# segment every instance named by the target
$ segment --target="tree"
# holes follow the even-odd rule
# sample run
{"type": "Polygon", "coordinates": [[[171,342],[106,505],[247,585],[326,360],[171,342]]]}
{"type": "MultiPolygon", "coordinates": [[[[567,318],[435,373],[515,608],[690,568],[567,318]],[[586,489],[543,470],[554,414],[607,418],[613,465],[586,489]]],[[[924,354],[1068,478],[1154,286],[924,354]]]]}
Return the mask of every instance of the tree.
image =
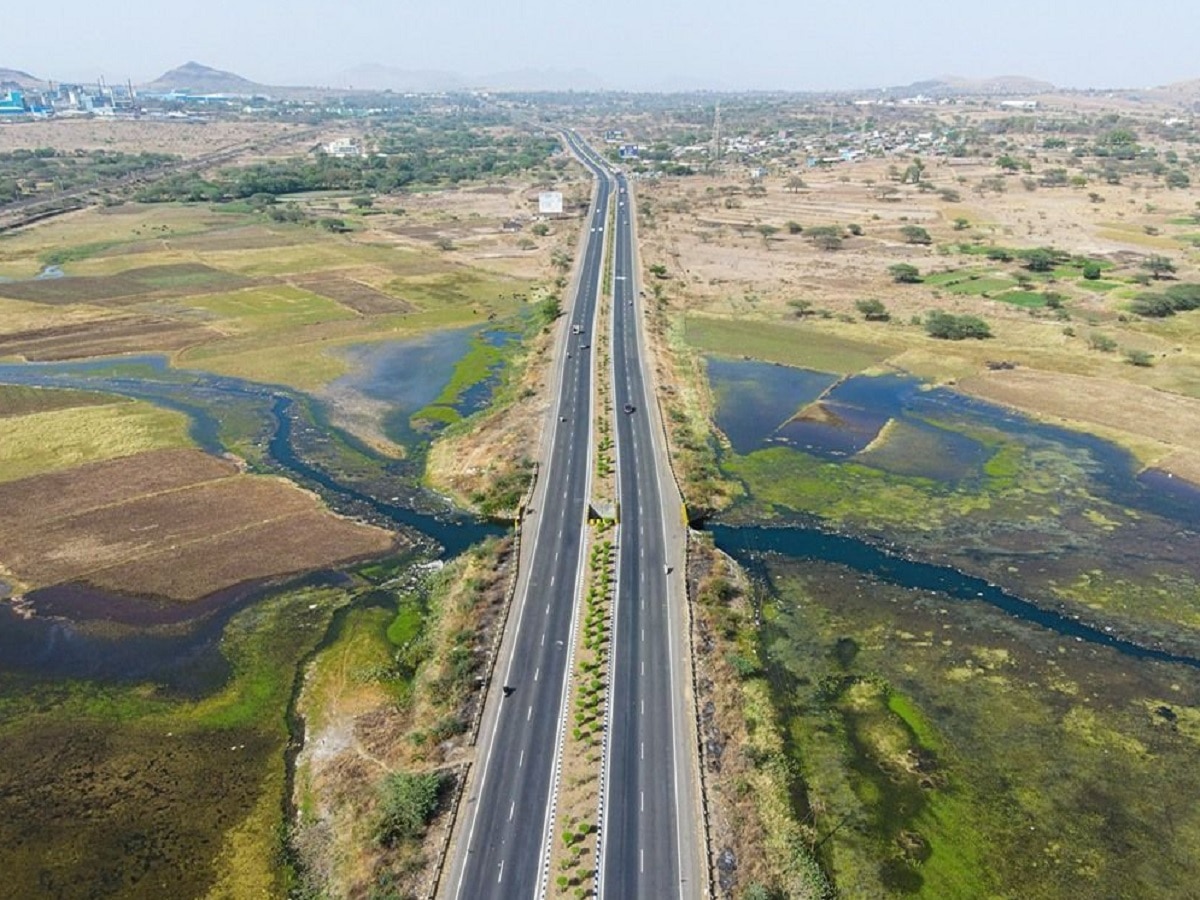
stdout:
{"type": "Polygon", "coordinates": [[[786,227],[789,234],[794,235],[802,234],[803,229],[802,225],[794,220],[786,222],[786,227]]]}
{"type": "Polygon", "coordinates": [[[871,321],[887,321],[890,317],[885,305],[879,299],[864,299],[856,301],[856,307],[866,320],[871,321]]]}
{"type": "Polygon", "coordinates": [[[906,263],[898,263],[888,267],[888,272],[893,278],[896,283],[903,283],[907,284],[920,283],[921,279],[919,271],[917,267],[906,263]]]}
{"type": "Polygon", "coordinates": [[[996,162],[999,167],[1007,172],[1017,172],[1021,167],[1021,163],[1012,156],[1005,154],[998,158],[996,162]]]}
{"type": "Polygon", "coordinates": [[[657,278],[660,279],[666,279],[668,276],[666,266],[660,263],[649,266],[649,272],[657,278]]]}
{"type": "Polygon", "coordinates": [[[811,313],[812,301],[807,299],[794,299],[788,301],[788,305],[794,310],[795,314],[798,318],[803,318],[811,313]]]}
{"type": "Polygon", "coordinates": [[[531,227],[531,231],[535,236],[542,237],[548,235],[551,227],[545,222],[537,222],[531,227]]]}
{"type": "Polygon", "coordinates": [[[786,190],[793,193],[797,192],[807,187],[806,183],[799,175],[792,175],[787,181],[785,185],[786,190]]]}
{"type": "Polygon", "coordinates": [[[932,337],[947,340],[982,339],[991,337],[990,328],[981,318],[968,315],[956,315],[940,311],[932,311],[926,315],[924,324],[926,332],[932,337]]]}
{"type": "Polygon", "coordinates": [[[851,235],[857,236],[861,236],[863,234],[863,230],[862,226],[856,223],[852,223],[847,226],[847,230],[849,231],[851,235]]]}
{"type": "Polygon", "coordinates": [[[954,231],[962,231],[967,229],[970,223],[968,219],[964,217],[955,217],[953,224],[954,231]]]}
{"type": "Polygon", "coordinates": [[[925,228],[914,225],[906,225],[901,228],[901,232],[906,242],[912,244],[916,244],[927,245],[932,243],[932,239],[928,232],[925,228]]]}
{"type": "Polygon", "coordinates": [[[1082,277],[1086,280],[1098,280],[1102,274],[1102,268],[1098,262],[1088,261],[1082,267],[1082,277]]]}
{"type": "Polygon", "coordinates": [[[1181,169],[1173,169],[1166,175],[1165,182],[1168,187],[1174,189],[1186,188],[1190,186],[1190,177],[1181,169]]]}
{"type": "Polygon", "coordinates": [[[1151,273],[1152,277],[1156,280],[1160,279],[1175,272],[1175,265],[1172,260],[1165,256],[1157,254],[1152,255],[1142,263],[1142,267],[1151,273]]]}
{"type": "Polygon", "coordinates": [[[331,232],[338,233],[349,231],[343,219],[332,217],[325,217],[320,219],[318,224],[323,228],[331,232]]]}
{"type": "Polygon", "coordinates": [[[836,226],[818,226],[808,229],[807,233],[814,243],[823,250],[832,251],[840,249],[842,245],[842,236],[841,229],[836,226]]]}
{"type": "Polygon", "coordinates": [[[350,199],[350,204],[359,209],[366,209],[373,206],[373,199],[368,196],[357,196],[350,199]]]}
{"type": "Polygon", "coordinates": [[[1053,270],[1058,260],[1057,252],[1048,248],[1037,248],[1032,250],[1026,251],[1022,254],[1025,260],[1026,268],[1033,272],[1049,272],[1053,270]]]}
{"type": "Polygon", "coordinates": [[[769,248],[769,244],[771,237],[779,231],[778,227],[770,224],[763,223],[757,226],[756,230],[762,235],[764,242],[769,248]]]}

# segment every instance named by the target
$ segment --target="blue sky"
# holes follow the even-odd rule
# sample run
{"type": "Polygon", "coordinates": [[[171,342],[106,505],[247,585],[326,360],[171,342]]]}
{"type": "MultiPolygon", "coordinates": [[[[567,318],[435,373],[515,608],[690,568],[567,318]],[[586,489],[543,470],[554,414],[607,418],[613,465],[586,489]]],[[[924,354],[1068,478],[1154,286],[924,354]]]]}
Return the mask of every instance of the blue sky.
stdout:
{"type": "Polygon", "coordinates": [[[894,85],[946,74],[974,77],[1019,73],[1069,87],[1141,87],[1200,77],[1200,56],[1194,44],[1200,29],[1200,5],[1193,0],[1012,0],[991,4],[929,0],[737,3],[727,0],[616,0],[586,4],[577,0],[208,0],[204,3],[170,4],[155,0],[125,0],[118,4],[59,0],[26,5],[0,31],[0,67],[23,69],[39,77],[146,81],[190,58],[268,84],[329,83],[334,73],[372,62],[404,69],[451,71],[470,77],[514,68],[585,69],[612,88],[653,89],[668,86],[780,89],[861,88],[894,85]]]}

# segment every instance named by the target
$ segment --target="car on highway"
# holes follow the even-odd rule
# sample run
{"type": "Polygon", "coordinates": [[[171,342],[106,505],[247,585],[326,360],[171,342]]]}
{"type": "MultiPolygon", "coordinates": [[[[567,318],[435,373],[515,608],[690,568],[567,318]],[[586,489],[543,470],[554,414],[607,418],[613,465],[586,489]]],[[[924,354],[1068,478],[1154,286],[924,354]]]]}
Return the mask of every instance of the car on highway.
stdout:
{"type": "Polygon", "coordinates": [[[623,407],[623,411],[627,414],[630,414],[634,412],[636,408],[633,404],[625,403],[623,407]]]}

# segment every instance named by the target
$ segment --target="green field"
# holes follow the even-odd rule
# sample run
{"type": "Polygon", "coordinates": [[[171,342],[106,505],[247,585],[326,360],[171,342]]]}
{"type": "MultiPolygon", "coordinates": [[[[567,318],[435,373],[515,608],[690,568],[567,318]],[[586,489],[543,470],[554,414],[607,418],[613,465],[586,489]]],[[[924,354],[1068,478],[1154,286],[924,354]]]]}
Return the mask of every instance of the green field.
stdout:
{"type": "Polygon", "coordinates": [[[4,419],[0,437],[0,481],[8,481],[98,460],[131,455],[148,450],[190,446],[187,418],[184,414],[160,408],[141,401],[119,402],[97,405],[89,399],[88,404],[12,416],[4,419]]]}
{"type": "Polygon", "coordinates": [[[859,342],[788,324],[748,321],[693,315],[685,319],[685,340],[696,349],[730,356],[742,356],[822,371],[846,374],[860,371],[884,361],[894,350],[884,343],[859,342]]]}

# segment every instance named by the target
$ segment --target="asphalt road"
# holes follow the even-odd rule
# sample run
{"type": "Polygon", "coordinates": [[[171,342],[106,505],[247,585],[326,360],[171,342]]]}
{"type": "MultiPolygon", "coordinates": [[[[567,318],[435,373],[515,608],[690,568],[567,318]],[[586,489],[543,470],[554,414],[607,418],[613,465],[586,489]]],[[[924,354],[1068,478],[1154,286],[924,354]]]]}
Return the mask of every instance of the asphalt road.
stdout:
{"type": "Polygon", "coordinates": [[[625,176],[617,175],[617,208],[614,235],[613,372],[619,501],[618,585],[614,615],[610,724],[602,833],[600,895],[604,898],[693,898],[705,893],[695,791],[694,753],[687,689],[687,648],[683,585],[682,515],[678,496],[661,447],[661,430],[655,398],[648,393],[644,370],[632,203],[625,176]]]}
{"type": "Polygon", "coordinates": [[[523,541],[533,541],[531,557],[523,572],[510,620],[516,626],[502,646],[489,701],[495,712],[484,717],[475,769],[460,816],[463,823],[446,879],[447,895],[465,900],[537,897],[543,885],[543,866],[548,855],[553,797],[570,661],[573,613],[583,578],[582,543],[587,511],[592,413],[592,327],[603,259],[603,243],[611,181],[597,166],[589,163],[598,181],[574,302],[570,306],[559,357],[558,385],[549,454],[541,471],[534,505],[524,525],[523,541]]]}

